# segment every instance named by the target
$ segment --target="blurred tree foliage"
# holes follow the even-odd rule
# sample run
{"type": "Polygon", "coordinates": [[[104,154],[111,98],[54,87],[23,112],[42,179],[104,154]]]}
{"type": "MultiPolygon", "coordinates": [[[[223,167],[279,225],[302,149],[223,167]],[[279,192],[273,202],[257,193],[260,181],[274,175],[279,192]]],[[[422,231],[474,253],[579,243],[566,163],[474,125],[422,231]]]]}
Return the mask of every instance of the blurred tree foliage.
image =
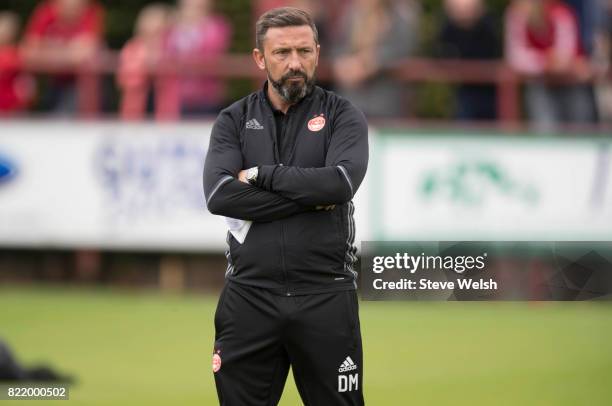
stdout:
{"type": "MultiPolygon", "coordinates": [[[[161,2],[171,4],[176,2],[169,0],[100,0],[106,11],[106,40],[110,49],[119,49],[131,37],[135,20],[139,11],[144,5],[155,2],[161,2]]],[[[252,0],[216,0],[217,11],[223,14],[231,21],[233,28],[233,40],[231,48],[233,52],[249,52],[253,45],[253,39],[252,0]]],[[[452,87],[444,84],[420,84],[416,86],[414,111],[417,117],[432,118],[445,118],[451,116],[453,107],[452,87]]],[[[420,0],[419,2],[422,11],[420,25],[420,54],[424,56],[433,56],[436,48],[436,37],[443,18],[443,0],[420,0]]],[[[23,26],[32,11],[41,0],[0,0],[0,10],[12,10],[21,15],[23,26]]],[[[232,100],[245,94],[252,88],[252,81],[246,80],[232,81],[229,97],[232,100]]],[[[488,9],[501,21],[508,0],[485,0],[488,9]]],[[[503,25],[499,24],[500,32],[503,25]]]]}

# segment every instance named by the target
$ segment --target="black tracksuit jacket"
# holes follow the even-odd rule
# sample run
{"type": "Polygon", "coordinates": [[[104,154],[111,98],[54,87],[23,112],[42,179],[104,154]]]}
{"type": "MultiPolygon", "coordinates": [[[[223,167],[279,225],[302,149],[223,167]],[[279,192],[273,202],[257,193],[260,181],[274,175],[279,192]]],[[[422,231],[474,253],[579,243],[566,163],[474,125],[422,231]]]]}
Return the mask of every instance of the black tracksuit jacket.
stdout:
{"type": "Polygon", "coordinates": [[[286,115],[274,111],[267,97],[267,82],[262,89],[238,101],[220,113],[213,127],[204,170],[204,189],[207,207],[212,214],[253,221],[244,243],[240,244],[228,231],[228,242],[226,278],[235,282],[268,289],[286,296],[355,289],[356,285],[353,207],[352,199],[365,175],[368,161],[368,131],[365,116],[347,100],[317,86],[302,100],[289,108],[286,115]],[[237,180],[238,171],[255,166],[259,168],[257,185],[249,185],[237,180]],[[319,205],[336,205],[331,211],[314,209],[319,205]],[[277,135],[277,121],[283,124],[277,135]]]}

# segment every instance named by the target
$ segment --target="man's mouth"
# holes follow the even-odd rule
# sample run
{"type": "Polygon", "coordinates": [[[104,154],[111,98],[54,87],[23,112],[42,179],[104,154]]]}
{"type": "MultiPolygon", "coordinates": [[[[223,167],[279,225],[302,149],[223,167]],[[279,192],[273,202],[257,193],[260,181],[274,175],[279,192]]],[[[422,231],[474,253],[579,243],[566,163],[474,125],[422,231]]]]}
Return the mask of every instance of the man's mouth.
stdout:
{"type": "Polygon", "coordinates": [[[292,72],[286,75],[284,79],[284,80],[289,81],[298,81],[300,80],[305,81],[307,80],[306,75],[301,72],[292,72]]]}

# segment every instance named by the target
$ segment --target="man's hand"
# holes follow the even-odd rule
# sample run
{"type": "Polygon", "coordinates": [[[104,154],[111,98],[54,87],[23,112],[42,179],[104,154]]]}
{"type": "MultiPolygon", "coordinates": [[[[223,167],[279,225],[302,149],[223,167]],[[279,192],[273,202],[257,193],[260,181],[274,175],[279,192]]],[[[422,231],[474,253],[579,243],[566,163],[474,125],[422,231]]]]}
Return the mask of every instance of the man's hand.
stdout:
{"type": "Polygon", "coordinates": [[[249,183],[246,177],[247,173],[247,171],[248,170],[244,169],[240,171],[238,175],[238,180],[244,183],[250,184],[249,183]]]}
{"type": "Polygon", "coordinates": [[[335,205],[319,205],[314,208],[317,210],[322,210],[329,211],[334,209],[335,207],[335,205]]]}

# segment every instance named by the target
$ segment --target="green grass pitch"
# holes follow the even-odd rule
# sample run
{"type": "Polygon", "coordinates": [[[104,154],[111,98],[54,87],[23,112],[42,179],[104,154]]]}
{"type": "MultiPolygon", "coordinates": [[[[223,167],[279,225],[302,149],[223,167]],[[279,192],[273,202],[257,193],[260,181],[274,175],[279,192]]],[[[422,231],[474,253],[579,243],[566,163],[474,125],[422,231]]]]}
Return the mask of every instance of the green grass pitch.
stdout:
{"type": "MultiPolygon", "coordinates": [[[[612,305],[603,303],[470,303],[360,302],[365,361],[365,402],[371,406],[438,405],[612,405],[612,305]]],[[[213,315],[217,297],[202,295],[170,295],[154,292],[88,289],[0,287],[0,336],[9,343],[22,363],[47,362],[63,372],[74,374],[79,383],[70,390],[70,401],[47,401],[42,404],[181,406],[217,404],[211,368],[211,348],[213,340],[213,315]]],[[[301,405],[291,376],[280,404],[284,406],[301,405]]],[[[41,405],[38,401],[0,401],[1,405],[41,405]]]]}

